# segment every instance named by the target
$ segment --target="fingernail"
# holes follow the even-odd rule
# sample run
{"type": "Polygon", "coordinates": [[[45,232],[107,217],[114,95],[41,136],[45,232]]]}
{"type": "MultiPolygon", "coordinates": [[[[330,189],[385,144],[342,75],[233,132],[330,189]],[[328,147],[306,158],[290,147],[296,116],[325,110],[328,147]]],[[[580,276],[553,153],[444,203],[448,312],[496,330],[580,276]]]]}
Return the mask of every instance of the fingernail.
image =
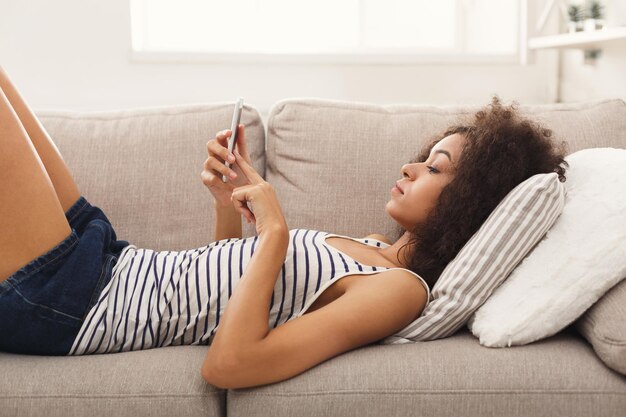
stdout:
{"type": "Polygon", "coordinates": [[[229,155],[228,158],[228,159],[230,162],[234,162],[235,161],[235,157],[233,155],[229,155]]]}
{"type": "Polygon", "coordinates": [[[235,177],[236,179],[237,174],[235,172],[231,172],[230,175],[230,177],[234,179],[235,177]]]}

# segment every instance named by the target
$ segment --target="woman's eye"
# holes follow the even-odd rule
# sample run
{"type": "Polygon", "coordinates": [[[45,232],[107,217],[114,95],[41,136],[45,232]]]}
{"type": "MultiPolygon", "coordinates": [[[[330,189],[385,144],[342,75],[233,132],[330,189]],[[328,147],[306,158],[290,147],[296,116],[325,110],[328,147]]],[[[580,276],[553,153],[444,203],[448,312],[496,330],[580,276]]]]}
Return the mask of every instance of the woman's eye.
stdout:
{"type": "Polygon", "coordinates": [[[439,171],[435,168],[431,166],[427,166],[427,169],[428,167],[430,173],[438,173],[439,171]]]}

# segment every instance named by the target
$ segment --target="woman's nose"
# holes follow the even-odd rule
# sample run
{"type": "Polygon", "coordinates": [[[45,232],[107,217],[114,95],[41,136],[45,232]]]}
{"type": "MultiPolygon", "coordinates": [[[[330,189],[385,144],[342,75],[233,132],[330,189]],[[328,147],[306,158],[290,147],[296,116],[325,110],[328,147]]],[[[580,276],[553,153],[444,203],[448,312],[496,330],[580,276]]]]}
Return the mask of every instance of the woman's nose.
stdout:
{"type": "Polygon", "coordinates": [[[411,176],[410,173],[411,165],[409,164],[404,164],[401,169],[401,173],[403,177],[405,176],[409,177],[411,176]]]}

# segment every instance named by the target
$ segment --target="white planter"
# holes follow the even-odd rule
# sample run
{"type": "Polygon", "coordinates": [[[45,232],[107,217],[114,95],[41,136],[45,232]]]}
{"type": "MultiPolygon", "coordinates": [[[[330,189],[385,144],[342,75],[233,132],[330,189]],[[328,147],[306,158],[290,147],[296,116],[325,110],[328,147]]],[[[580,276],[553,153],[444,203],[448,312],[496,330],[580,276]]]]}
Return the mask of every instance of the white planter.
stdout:
{"type": "Polygon", "coordinates": [[[573,33],[577,31],[578,30],[577,27],[578,27],[577,22],[569,21],[567,23],[567,32],[569,33],[573,33]]]}
{"type": "Polygon", "coordinates": [[[605,28],[606,24],[604,19],[597,19],[596,18],[595,23],[596,30],[601,30],[605,28]]]}
{"type": "Polygon", "coordinates": [[[588,18],[584,20],[584,31],[595,31],[596,29],[596,19],[590,18],[588,18]]]}

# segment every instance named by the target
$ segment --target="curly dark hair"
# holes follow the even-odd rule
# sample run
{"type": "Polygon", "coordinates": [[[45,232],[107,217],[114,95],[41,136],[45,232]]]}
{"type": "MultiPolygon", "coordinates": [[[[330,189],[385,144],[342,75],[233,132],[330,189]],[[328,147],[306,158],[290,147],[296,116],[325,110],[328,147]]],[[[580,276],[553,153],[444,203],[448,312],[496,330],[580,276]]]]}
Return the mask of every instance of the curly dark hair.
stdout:
{"type": "MultiPolygon", "coordinates": [[[[400,253],[404,251],[405,265],[424,279],[432,289],[445,268],[474,234],[504,197],[519,184],[535,174],[557,172],[559,181],[566,182],[565,171],[570,165],[563,159],[567,153],[567,145],[563,140],[558,147],[551,139],[552,131],[531,120],[525,119],[518,114],[518,103],[514,101],[510,106],[503,106],[498,96],[494,94],[489,105],[476,112],[467,123],[459,122],[447,128],[443,133],[435,135],[409,163],[422,162],[427,160],[433,146],[447,136],[457,133],[462,134],[465,138],[457,165],[455,177],[441,192],[436,207],[430,212],[425,221],[411,228],[408,243],[402,246],[398,252],[398,262],[400,262],[400,253]]],[[[400,239],[407,231],[400,225],[395,240],[400,239]]]]}

